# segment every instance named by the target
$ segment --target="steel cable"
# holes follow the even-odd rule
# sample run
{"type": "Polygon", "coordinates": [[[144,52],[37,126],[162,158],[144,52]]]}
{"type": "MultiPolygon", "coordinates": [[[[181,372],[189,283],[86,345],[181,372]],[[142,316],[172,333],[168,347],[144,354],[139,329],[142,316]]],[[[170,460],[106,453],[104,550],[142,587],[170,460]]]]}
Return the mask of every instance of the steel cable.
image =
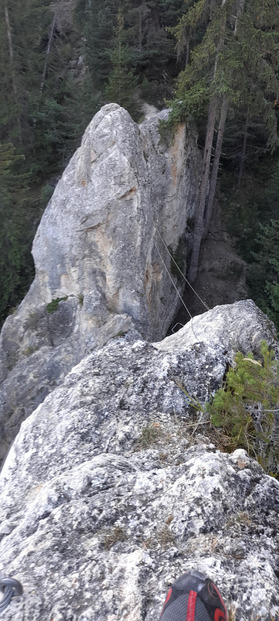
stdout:
{"type": "Polygon", "coordinates": [[[12,597],[22,595],[23,591],[23,588],[20,582],[15,579],[11,578],[2,578],[0,581],[0,590],[3,594],[3,598],[0,602],[0,613],[4,611],[11,601],[12,597]]]}

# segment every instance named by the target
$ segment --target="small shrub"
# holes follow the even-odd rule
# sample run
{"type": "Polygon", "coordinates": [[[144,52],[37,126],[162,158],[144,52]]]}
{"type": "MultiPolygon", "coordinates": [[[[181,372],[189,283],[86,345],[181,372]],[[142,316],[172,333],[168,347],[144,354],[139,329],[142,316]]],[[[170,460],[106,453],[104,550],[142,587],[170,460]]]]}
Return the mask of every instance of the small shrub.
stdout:
{"type": "Polygon", "coordinates": [[[151,537],[147,538],[144,542],[146,548],[155,550],[156,549],[161,548],[165,550],[173,545],[175,540],[175,537],[168,525],[171,522],[169,522],[162,525],[162,527],[156,529],[153,533],[151,537]]]}
{"type": "Polygon", "coordinates": [[[78,297],[79,302],[80,306],[83,306],[84,299],[84,295],[83,293],[79,293],[77,297],[78,297]]]}
{"type": "Polygon", "coordinates": [[[160,546],[164,548],[165,549],[172,545],[173,545],[175,539],[174,535],[170,529],[167,524],[165,524],[162,529],[157,532],[157,541],[159,542],[160,546]]]}
{"type": "Polygon", "coordinates": [[[244,511],[243,512],[239,512],[236,517],[237,522],[241,525],[244,526],[250,526],[252,525],[252,521],[250,516],[248,512],[244,511]]]}
{"type": "Polygon", "coordinates": [[[27,348],[22,351],[22,354],[27,357],[32,355],[32,354],[38,350],[38,347],[32,346],[28,346],[27,348]]]}
{"type": "Polygon", "coordinates": [[[123,529],[119,526],[115,526],[107,532],[107,533],[104,540],[104,549],[109,550],[114,544],[118,542],[126,540],[126,536],[123,529]]]}
{"type": "Polygon", "coordinates": [[[255,457],[264,468],[271,474],[275,474],[272,469],[276,466],[279,455],[279,448],[275,438],[275,414],[279,407],[279,364],[274,358],[274,352],[269,350],[266,342],[262,340],[261,347],[262,360],[255,360],[251,353],[245,356],[238,352],[235,357],[235,366],[229,369],[224,386],[217,391],[211,403],[207,407],[213,425],[221,429],[226,438],[229,451],[241,447],[246,449],[249,455],[255,457]]]}
{"type": "Polygon", "coordinates": [[[58,308],[60,301],[64,301],[68,299],[68,296],[63,297],[54,299],[49,303],[47,305],[47,311],[48,313],[52,313],[56,311],[58,308]]]}
{"type": "Polygon", "coordinates": [[[161,431],[158,423],[152,423],[152,424],[145,427],[142,430],[141,437],[140,435],[139,442],[141,448],[145,449],[149,448],[152,444],[154,444],[161,434],[161,431]]]}
{"type": "Polygon", "coordinates": [[[24,328],[26,332],[27,331],[30,330],[34,332],[38,331],[39,328],[40,330],[40,326],[43,316],[43,314],[37,310],[35,310],[28,315],[24,324],[24,328]]]}

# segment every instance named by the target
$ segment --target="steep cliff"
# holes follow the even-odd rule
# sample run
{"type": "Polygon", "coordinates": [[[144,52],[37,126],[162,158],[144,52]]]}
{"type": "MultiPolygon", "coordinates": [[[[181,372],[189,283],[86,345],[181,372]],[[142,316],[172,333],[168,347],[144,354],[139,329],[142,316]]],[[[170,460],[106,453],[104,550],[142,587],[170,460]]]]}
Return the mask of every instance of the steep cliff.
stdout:
{"type": "Polygon", "coordinates": [[[279,587],[278,540],[279,484],[241,449],[230,455],[223,452],[205,414],[194,410],[181,385],[203,404],[219,388],[236,351],[259,353],[261,338],[278,351],[274,326],[251,300],[218,307],[193,319],[176,334],[161,341],[176,310],[182,284],[170,268],[173,253],[181,265],[186,263],[187,246],[186,225],[194,210],[200,161],[194,134],[179,125],[168,147],[160,138],[159,122],[167,113],[160,113],[138,127],[120,106],[112,104],[102,109],[88,127],[81,146],[69,164],[42,219],[33,247],[37,274],[29,292],[14,316],[8,317],[1,334],[1,454],[3,458],[16,434],[0,474],[0,574],[21,580],[24,594],[11,602],[2,615],[3,621],[125,621],[157,621],[164,597],[171,581],[192,566],[208,574],[220,586],[235,621],[266,621],[279,618],[279,587]]]}
{"type": "MultiPolygon", "coordinates": [[[[0,460],[3,457],[21,422],[64,377],[66,373],[86,355],[120,333],[124,333],[134,324],[144,338],[156,340],[164,337],[179,304],[179,298],[165,268],[171,271],[169,250],[185,267],[187,248],[185,233],[188,218],[193,216],[199,180],[200,160],[194,131],[179,125],[167,144],[161,139],[159,123],[167,117],[167,111],[162,112],[138,126],[124,109],[115,104],[110,104],[101,109],[86,130],[81,146],[74,155],[63,175],[44,214],[33,244],[33,253],[36,271],[35,279],[26,297],[15,314],[7,319],[2,330],[0,348],[0,379],[2,383],[0,420],[1,430],[0,460]]],[[[182,285],[173,273],[172,279],[181,291],[182,285]]]]}
{"type": "Polygon", "coordinates": [[[234,621],[268,621],[279,618],[278,514],[279,510],[279,482],[266,475],[260,466],[240,448],[230,455],[223,453],[208,436],[208,419],[195,412],[177,382],[203,402],[218,388],[235,350],[258,352],[262,337],[276,347],[272,325],[250,300],[214,309],[195,319],[175,335],[153,345],[141,339],[135,331],[115,339],[86,358],[69,373],[62,385],[54,390],[23,424],[7,458],[0,477],[0,573],[20,579],[24,589],[23,596],[12,601],[2,616],[3,621],[22,621],[28,619],[43,621],[158,621],[163,601],[170,584],[180,573],[193,567],[207,573],[220,587],[234,621]]]}

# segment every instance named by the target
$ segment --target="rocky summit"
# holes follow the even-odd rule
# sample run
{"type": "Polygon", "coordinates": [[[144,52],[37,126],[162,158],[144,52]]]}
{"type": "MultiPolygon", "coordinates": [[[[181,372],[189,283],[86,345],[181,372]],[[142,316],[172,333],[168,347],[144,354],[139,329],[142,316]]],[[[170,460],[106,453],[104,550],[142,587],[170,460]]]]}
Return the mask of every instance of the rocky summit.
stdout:
{"type": "Polygon", "coordinates": [[[174,335],[164,338],[177,309],[183,286],[181,275],[172,270],[171,257],[185,270],[189,239],[187,223],[194,213],[199,177],[200,158],[194,133],[181,124],[167,143],[162,138],[162,123],[168,112],[157,113],[138,127],[124,109],[114,104],[105,106],[94,118],[85,133],[82,144],[67,167],[44,214],[33,245],[36,278],[16,313],[7,319],[1,332],[0,355],[1,366],[0,457],[4,463],[0,475],[0,578],[13,577],[21,582],[24,594],[13,598],[0,617],[5,621],[157,621],[170,583],[187,569],[196,568],[214,580],[220,588],[230,612],[230,621],[279,621],[279,482],[270,476],[241,447],[229,455],[210,422],[205,406],[221,385],[237,351],[259,355],[262,339],[279,354],[274,326],[250,299],[220,306],[197,316],[174,335]]]}
{"type": "Polygon", "coordinates": [[[108,104],[97,113],[85,132],[81,145],[69,163],[45,211],[35,237],[32,250],[36,271],[35,279],[27,295],[15,313],[6,319],[0,338],[0,381],[2,385],[0,404],[0,462],[4,456],[21,423],[48,394],[83,357],[110,340],[114,336],[127,331],[134,322],[144,339],[158,340],[164,337],[180,303],[179,295],[182,291],[184,283],[178,270],[173,274],[172,256],[182,269],[186,267],[187,243],[187,221],[194,215],[200,171],[200,158],[195,131],[180,124],[173,135],[163,137],[161,126],[168,116],[168,111],[162,111],[138,126],[124,109],[115,104],[108,104]]]}
{"type": "Polygon", "coordinates": [[[258,352],[263,337],[273,347],[277,346],[273,326],[250,300],[214,309],[194,319],[175,335],[153,344],[146,341],[133,329],[123,336],[118,336],[82,360],[23,423],[6,459],[0,478],[0,495],[1,575],[16,577],[23,585],[24,595],[13,599],[2,615],[3,621],[22,621],[28,619],[47,621],[158,621],[164,598],[171,582],[183,572],[194,567],[210,576],[221,589],[232,619],[239,621],[274,620],[279,618],[279,565],[278,546],[279,482],[264,473],[260,465],[240,449],[231,454],[223,453],[210,435],[208,417],[193,408],[189,396],[197,398],[203,405],[220,384],[236,350],[258,352]]]}

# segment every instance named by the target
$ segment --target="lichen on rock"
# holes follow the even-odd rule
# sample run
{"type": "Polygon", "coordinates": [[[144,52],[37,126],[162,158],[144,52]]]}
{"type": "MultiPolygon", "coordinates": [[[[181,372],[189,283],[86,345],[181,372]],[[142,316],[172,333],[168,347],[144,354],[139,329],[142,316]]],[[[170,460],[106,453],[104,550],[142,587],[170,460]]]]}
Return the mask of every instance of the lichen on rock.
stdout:
{"type": "Polygon", "coordinates": [[[5,462],[0,478],[0,504],[1,573],[16,576],[24,586],[24,595],[11,603],[3,615],[3,621],[20,621],[30,618],[46,621],[53,619],[84,621],[158,620],[163,600],[171,582],[181,573],[193,567],[208,574],[220,586],[228,607],[234,607],[236,621],[255,619],[266,621],[279,616],[278,575],[278,536],[279,482],[265,474],[259,464],[240,449],[230,455],[220,451],[207,436],[208,420],[193,412],[189,401],[173,379],[177,378],[203,403],[219,386],[235,348],[244,350],[249,345],[256,350],[261,337],[274,343],[274,334],[254,304],[248,301],[210,311],[186,326],[176,335],[153,345],[141,339],[135,332],[113,339],[79,363],[23,424],[5,462]],[[231,321],[224,330],[229,317],[234,317],[235,327],[231,321]]]}
{"type": "MultiPolygon", "coordinates": [[[[194,130],[180,125],[170,146],[161,141],[159,122],[169,114],[164,110],[138,126],[124,109],[115,104],[107,104],[95,115],[85,132],[82,142],[66,168],[44,213],[34,240],[32,251],[36,270],[35,278],[27,295],[14,315],[8,317],[3,327],[0,339],[0,377],[4,394],[0,406],[0,423],[2,427],[2,440],[0,444],[0,462],[3,457],[20,424],[45,397],[83,357],[110,340],[120,332],[125,333],[134,325],[146,340],[163,338],[179,306],[180,301],[166,270],[170,268],[170,257],[166,249],[169,245],[175,251],[186,228],[188,218],[193,215],[199,183],[200,155],[194,130]]],[[[183,285],[177,281],[178,290],[182,291],[183,285]]],[[[185,243],[184,248],[185,261],[187,248],[185,243]]]]}
{"type": "Polygon", "coordinates": [[[279,482],[271,477],[240,448],[230,455],[222,451],[203,407],[220,386],[236,351],[259,353],[262,338],[279,353],[274,326],[251,300],[217,307],[193,319],[174,336],[163,338],[176,309],[178,297],[165,266],[171,271],[168,249],[183,255],[187,248],[180,241],[195,205],[200,158],[194,133],[180,125],[169,147],[161,141],[158,125],[166,110],[137,126],[126,111],[113,103],[100,110],[87,129],[81,145],[65,171],[40,223],[33,249],[36,267],[36,279],[15,315],[8,318],[1,333],[0,365],[1,393],[0,428],[1,432],[0,455],[3,459],[15,435],[0,475],[0,574],[17,578],[23,584],[23,596],[13,599],[2,615],[3,621],[156,621],[170,583],[181,573],[195,567],[216,581],[236,621],[268,621],[279,618],[279,581],[278,546],[279,482]],[[193,403],[201,403],[201,410],[193,408],[193,403]]]}

